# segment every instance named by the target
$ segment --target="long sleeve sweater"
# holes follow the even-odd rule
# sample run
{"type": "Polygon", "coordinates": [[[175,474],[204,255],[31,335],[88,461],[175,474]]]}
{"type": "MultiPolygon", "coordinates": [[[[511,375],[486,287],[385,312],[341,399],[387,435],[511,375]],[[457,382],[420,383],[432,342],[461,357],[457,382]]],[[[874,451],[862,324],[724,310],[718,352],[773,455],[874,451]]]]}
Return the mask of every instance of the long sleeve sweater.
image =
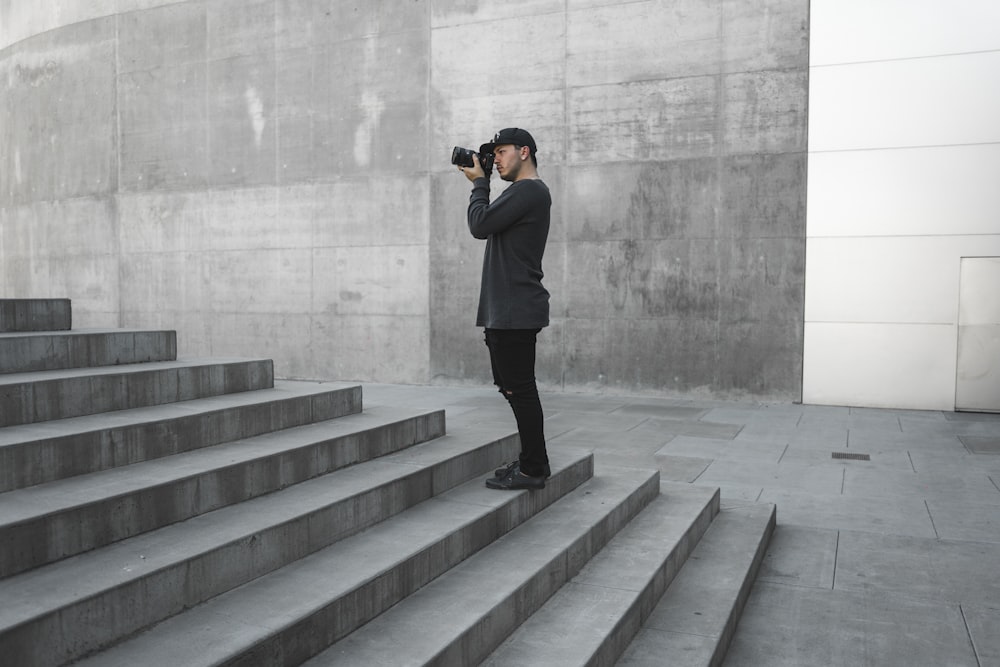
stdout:
{"type": "Polygon", "coordinates": [[[535,329],[549,325],[549,293],[542,285],[542,262],[550,224],[551,197],[547,186],[540,179],[525,179],[514,182],[490,204],[490,186],[487,177],[474,180],[468,211],[468,226],[474,238],[486,240],[476,326],[498,329],[535,329]]]}

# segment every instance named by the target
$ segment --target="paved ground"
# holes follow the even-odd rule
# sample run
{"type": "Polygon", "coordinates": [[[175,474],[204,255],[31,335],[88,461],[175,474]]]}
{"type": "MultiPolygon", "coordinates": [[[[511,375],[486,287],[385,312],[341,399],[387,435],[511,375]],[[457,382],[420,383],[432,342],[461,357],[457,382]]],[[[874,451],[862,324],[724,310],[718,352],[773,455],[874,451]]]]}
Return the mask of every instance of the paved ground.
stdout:
{"type": "MultiPolygon", "coordinates": [[[[677,400],[640,397],[556,393],[543,395],[549,446],[592,447],[598,460],[613,464],[659,467],[662,479],[721,487],[723,509],[754,503],[776,504],[778,526],[724,665],[728,666],[1000,666],[1000,415],[677,400]],[[834,454],[867,455],[859,458],[834,458],[834,454]]],[[[364,385],[365,404],[383,403],[446,409],[448,419],[514,422],[506,404],[495,389],[364,385]]]]}

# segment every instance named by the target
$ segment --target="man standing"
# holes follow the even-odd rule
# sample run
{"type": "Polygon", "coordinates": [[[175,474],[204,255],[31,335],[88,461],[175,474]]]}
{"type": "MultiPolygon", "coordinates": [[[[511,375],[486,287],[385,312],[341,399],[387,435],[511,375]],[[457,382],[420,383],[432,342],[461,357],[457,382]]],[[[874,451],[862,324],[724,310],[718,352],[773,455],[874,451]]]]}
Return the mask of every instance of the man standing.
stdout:
{"type": "Polygon", "coordinates": [[[479,155],[494,154],[494,167],[501,178],[512,184],[490,204],[490,181],[477,156],[472,167],[458,167],[473,184],[467,216],[470,231],[476,239],[486,239],[477,322],[485,331],[485,341],[489,350],[494,382],[510,405],[515,416],[521,443],[519,458],[500,469],[485,482],[488,487],[498,489],[542,489],[550,472],[544,436],[543,414],[534,374],[536,338],[539,331],[549,324],[549,294],[542,284],[542,261],[550,223],[551,196],[547,187],[537,174],[536,144],[529,132],[518,128],[506,128],[497,133],[492,142],[481,145],[479,155]]]}

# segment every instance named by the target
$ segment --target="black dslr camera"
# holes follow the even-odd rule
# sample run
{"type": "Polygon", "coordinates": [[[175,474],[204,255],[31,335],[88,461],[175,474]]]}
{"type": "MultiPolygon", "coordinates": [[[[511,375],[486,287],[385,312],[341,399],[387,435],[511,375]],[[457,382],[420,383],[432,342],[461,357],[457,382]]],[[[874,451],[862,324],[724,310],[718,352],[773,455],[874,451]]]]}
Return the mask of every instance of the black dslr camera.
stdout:
{"type": "Polygon", "coordinates": [[[478,155],[482,167],[487,177],[491,175],[494,161],[494,157],[493,153],[477,153],[473,150],[456,146],[453,150],[451,160],[451,164],[466,167],[470,167],[474,166],[473,156],[478,155]]]}

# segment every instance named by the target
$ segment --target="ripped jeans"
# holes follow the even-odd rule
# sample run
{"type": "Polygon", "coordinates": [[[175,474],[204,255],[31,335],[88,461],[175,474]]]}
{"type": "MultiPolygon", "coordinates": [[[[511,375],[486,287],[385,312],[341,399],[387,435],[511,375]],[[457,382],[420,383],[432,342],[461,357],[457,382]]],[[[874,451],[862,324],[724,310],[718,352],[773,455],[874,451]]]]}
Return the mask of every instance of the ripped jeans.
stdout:
{"type": "Polygon", "coordinates": [[[485,343],[489,349],[493,378],[501,393],[511,406],[517,425],[521,443],[520,466],[523,473],[530,476],[541,476],[549,468],[544,435],[544,418],[535,379],[535,351],[537,334],[541,329],[485,329],[485,343]]]}

